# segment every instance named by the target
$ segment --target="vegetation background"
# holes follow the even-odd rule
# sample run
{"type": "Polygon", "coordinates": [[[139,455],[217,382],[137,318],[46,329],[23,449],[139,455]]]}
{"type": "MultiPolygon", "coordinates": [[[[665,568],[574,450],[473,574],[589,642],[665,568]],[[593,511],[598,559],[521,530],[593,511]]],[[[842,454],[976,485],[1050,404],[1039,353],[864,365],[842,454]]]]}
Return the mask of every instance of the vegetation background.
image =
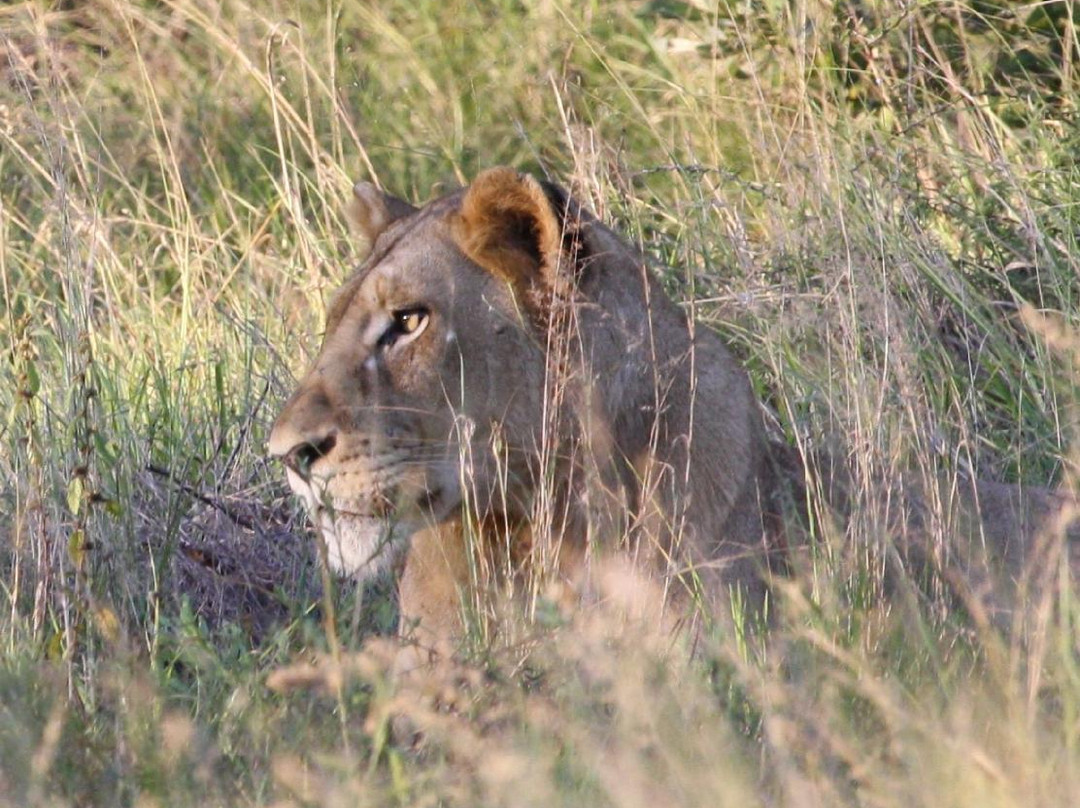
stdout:
{"type": "Polygon", "coordinates": [[[452,675],[394,690],[380,642],[361,643],[394,625],[392,597],[325,581],[305,529],[262,447],[275,410],[317,347],[326,300],[353,263],[340,212],[352,180],[371,177],[399,195],[421,201],[493,164],[507,163],[560,180],[639,243],[679,297],[732,341],[786,440],[810,444],[835,435],[864,481],[901,467],[1043,485],[1070,484],[1069,444],[1075,436],[1080,207],[1078,4],[995,0],[588,0],[94,0],[7,3],[0,10],[0,805],[74,805],[1063,806],[1080,804],[1080,612],[1063,564],[1059,595],[1036,606],[1033,625],[1004,635],[943,596],[885,597],[878,575],[887,540],[857,504],[847,524],[820,527],[810,567],[776,592],[776,624],[757,634],[720,637],[691,665],[623,630],[618,615],[545,613],[499,642],[479,642],[452,675]],[[422,751],[389,740],[388,714],[403,711],[426,733],[422,751]]]}

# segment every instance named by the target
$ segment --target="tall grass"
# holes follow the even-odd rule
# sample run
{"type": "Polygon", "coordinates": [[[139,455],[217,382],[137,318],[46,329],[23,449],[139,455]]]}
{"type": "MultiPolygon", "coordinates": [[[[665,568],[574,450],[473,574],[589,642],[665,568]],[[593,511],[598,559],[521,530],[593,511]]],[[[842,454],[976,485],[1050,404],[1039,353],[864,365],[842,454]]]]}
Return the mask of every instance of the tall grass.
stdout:
{"type": "MultiPolygon", "coordinates": [[[[114,0],[100,3],[11,3],[0,10],[0,442],[0,799],[6,804],[778,805],[1070,805],[1080,801],[1080,673],[1076,603],[1067,579],[1036,630],[1010,636],[963,618],[945,598],[881,593],[872,483],[901,468],[1036,484],[1070,483],[1077,353],[1062,336],[1078,317],[1077,18],[1072,4],[825,2],[433,2],[308,3],[114,0]],[[367,177],[418,201],[499,162],[551,175],[634,238],[700,319],[722,330],[748,366],[777,434],[808,449],[829,444],[856,469],[855,509],[847,525],[822,524],[807,565],[773,592],[778,619],[758,636],[713,638],[693,662],[643,631],[617,606],[566,615],[557,607],[447,671],[395,685],[384,645],[364,639],[394,624],[388,593],[324,592],[308,536],[262,448],[275,409],[316,349],[327,297],[349,271],[353,251],[339,213],[351,179],[367,177]],[[427,740],[420,754],[390,739],[389,716],[404,712],[427,740]],[[343,652],[327,640],[325,603],[332,603],[343,652]]],[[[611,601],[633,584],[614,580],[611,601]]]]}

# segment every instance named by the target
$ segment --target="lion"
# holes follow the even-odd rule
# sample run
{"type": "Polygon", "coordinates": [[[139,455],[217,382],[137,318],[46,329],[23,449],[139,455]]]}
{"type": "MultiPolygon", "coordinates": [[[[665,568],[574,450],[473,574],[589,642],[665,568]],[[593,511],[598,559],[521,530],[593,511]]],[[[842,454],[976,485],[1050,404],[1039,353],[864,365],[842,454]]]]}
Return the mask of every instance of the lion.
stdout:
{"type": "MultiPolygon", "coordinates": [[[[747,374],[716,333],[701,326],[669,298],[636,249],[557,186],[506,167],[484,171],[467,187],[417,208],[364,182],[355,185],[350,217],[370,252],[332,300],[320,353],[271,428],[268,452],[284,462],[290,487],[304,500],[324,542],[328,562],[338,573],[362,580],[391,571],[398,575],[402,630],[436,655],[452,653],[465,630],[464,602],[496,581],[511,581],[540,569],[580,597],[597,554],[619,554],[660,584],[672,603],[712,616],[730,614],[733,594],[751,609],[763,602],[766,581],[788,563],[791,537],[784,511],[806,469],[779,469],[747,374]]],[[[1008,556],[1017,534],[1031,532],[1064,506],[1056,495],[1038,493],[1034,510],[1016,497],[974,487],[963,495],[994,514],[982,539],[1008,556]]]]}

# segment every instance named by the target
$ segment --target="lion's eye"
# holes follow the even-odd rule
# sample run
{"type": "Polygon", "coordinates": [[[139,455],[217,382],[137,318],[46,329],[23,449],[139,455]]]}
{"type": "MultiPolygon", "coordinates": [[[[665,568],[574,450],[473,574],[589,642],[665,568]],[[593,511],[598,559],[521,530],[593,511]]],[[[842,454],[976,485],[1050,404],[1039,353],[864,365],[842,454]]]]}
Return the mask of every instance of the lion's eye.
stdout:
{"type": "Polygon", "coordinates": [[[424,330],[429,318],[428,310],[421,307],[406,308],[393,312],[390,326],[386,330],[379,339],[379,344],[385,348],[401,341],[407,342],[416,337],[424,330]]]}
{"type": "Polygon", "coordinates": [[[402,334],[411,334],[418,331],[422,326],[426,319],[426,313],[421,310],[413,310],[396,312],[394,316],[395,324],[402,334]]]}

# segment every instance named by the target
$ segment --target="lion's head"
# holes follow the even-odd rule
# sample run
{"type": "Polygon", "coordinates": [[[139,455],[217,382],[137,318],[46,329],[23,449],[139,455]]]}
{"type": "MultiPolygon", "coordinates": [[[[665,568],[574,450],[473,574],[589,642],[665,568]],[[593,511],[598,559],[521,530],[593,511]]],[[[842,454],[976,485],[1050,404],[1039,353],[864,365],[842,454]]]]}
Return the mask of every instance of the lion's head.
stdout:
{"type": "Polygon", "coordinates": [[[478,513],[516,519],[524,511],[543,437],[547,345],[538,322],[549,315],[547,304],[556,292],[556,271],[565,257],[566,201],[558,191],[508,169],[494,169],[480,176],[470,187],[417,209],[362,182],[355,187],[351,215],[371,251],[331,303],[321,352],[274,424],[269,443],[270,453],[284,460],[291,488],[303,498],[325,539],[331,564],[341,573],[365,577],[386,568],[416,529],[447,518],[468,500],[478,513]]]}

